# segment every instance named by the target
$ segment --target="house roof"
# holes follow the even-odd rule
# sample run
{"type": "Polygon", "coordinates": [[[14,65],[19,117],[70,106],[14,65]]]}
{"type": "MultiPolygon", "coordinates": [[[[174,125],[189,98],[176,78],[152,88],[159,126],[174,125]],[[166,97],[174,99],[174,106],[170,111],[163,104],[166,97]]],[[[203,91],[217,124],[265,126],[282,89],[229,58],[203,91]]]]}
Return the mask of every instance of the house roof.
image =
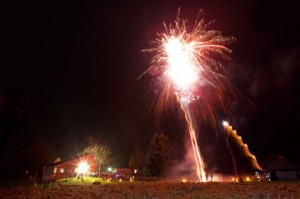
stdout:
{"type": "Polygon", "coordinates": [[[272,154],[266,159],[262,166],[263,169],[272,170],[288,170],[293,169],[291,170],[298,169],[300,168],[298,167],[300,166],[296,165],[282,156],[280,155],[274,155],[272,154]]]}
{"type": "Polygon", "coordinates": [[[85,154],[78,155],[71,158],[66,159],[62,160],[58,157],[51,163],[46,166],[52,166],[64,163],[65,162],[71,161],[75,159],[81,158],[88,155],[93,155],[89,153],[83,153],[85,154]]]}

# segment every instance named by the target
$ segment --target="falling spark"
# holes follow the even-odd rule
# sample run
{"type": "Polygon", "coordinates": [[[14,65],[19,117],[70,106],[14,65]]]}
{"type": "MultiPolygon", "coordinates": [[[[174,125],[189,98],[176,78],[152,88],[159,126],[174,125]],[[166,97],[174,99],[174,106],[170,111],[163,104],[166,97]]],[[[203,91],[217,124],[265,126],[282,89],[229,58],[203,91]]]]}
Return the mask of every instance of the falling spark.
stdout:
{"type": "Polygon", "coordinates": [[[193,109],[192,104],[198,101],[200,112],[200,116],[202,120],[207,119],[213,123],[216,123],[215,105],[216,101],[225,109],[230,104],[225,96],[226,78],[222,75],[223,67],[217,59],[222,58],[229,59],[228,55],[231,51],[225,45],[234,39],[230,37],[223,37],[219,31],[212,30],[208,30],[210,23],[204,23],[204,20],[199,17],[202,12],[201,9],[194,25],[191,31],[186,25],[186,20],[180,19],[180,10],[179,8],[175,23],[168,26],[164,23],[165,32],[157,34],[157,39],[152,42],[154,48],[143,50],[154,54],[151,61],[151,65],[139,78],[144,74],[149,73],[154,76],[158,76],[160,81],[164,85],[157,104],[157,118],[159,118],[162,110],[172,102],[178,103],[184,115],[188,130],[193,151],[198,179],[200,181],[206,181],[205,174],[205,165],[198,144],[198,139],[195,130],[195,125],[191,112],[193,109]]]}
{"type": "Polygon", "coordinates": [[[238,135],[236,131],[237,130],[233,130],[232,126],[228,125],[230,124],[226,122],[223,122],[224,129],[228,136],[231,136],[241,148],[246,156],[250,158],[253,168],[257,169],[258,170],[262,171],[262,170],[256,159],[256,158],[250,151],[247,144],[244,143],[241,136],[238,136],[238,135]]]}

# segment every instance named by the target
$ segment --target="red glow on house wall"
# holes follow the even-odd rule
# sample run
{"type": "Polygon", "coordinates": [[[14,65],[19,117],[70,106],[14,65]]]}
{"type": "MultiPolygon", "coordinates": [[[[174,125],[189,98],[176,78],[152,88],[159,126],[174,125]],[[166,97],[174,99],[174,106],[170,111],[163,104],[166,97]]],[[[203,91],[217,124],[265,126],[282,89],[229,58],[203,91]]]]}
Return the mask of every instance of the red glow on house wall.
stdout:
{"type": "Polygon", "coordinates": [[[76,169],[81,162],[85,162],[88,163],[89,167],[88,174],[95,174],[98,170],[98,166],[94,157],[92,154],[85,154],[69,160],[56,162],[46,166],[44,173],[46,176],[52,175],[52,178],[58,179],[63,178],[73,177],[76,176],[76,169]]]}

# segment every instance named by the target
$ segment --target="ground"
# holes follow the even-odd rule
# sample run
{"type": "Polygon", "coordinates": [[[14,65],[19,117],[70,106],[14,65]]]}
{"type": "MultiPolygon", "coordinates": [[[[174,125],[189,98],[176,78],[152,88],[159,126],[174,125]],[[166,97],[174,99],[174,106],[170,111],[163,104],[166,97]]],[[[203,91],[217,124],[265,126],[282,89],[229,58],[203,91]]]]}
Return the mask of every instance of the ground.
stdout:
{"type": "Polygon", "coordinates": [[[223,199],[247,198],[270,199],[295,199],[300,198],[300,181],[255,182],[233,183],[222,183],[212,182],[206,183],[186,182],[186,183],[170,181],[142,182],[134,181],[110,182],[104,181],[98,178],[84,178],[84,181],[74,179],[63,180],[59,180],[57,183],[46,186],[24,186],[0,188],[1,193],[0,198],[15,199],[26,199],[55,198],[65,198],[70,199],[76,198],[91,199],[89,198],[114,199],[170,199],[183,198],[192,199],[196,198],[223,199]]]}

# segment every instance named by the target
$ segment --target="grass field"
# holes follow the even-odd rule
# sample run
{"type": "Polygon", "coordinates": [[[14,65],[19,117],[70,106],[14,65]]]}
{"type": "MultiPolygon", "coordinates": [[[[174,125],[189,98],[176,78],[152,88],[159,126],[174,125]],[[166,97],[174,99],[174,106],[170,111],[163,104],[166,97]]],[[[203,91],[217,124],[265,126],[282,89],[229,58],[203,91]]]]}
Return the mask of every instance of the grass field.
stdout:
{"type": "Polygon", "coordinates": [[[119,182],[109,181],[103,181],[102,179],[98,178],[85,177],[83,181],[73,178],[59,180],[55,184],[51,184],[47,187],[39,186],[25,186],[0,188],[0,198],[15,199],[32,198],[36,199],[41,198],[66,198],[70,199],[77,198],[90,199],[94,198],[109,199],[161,199],[187,198],[228,199],[241,199],[245,198],[272,199],[296,199],[300,198],[300,181],[288,181],[266,182],[225,183],[209,182],[211,183],[196,183],[188,182],[186,183],[170,181],[142,182],[132,181],[134,182],[126,181],[119,182]],[[98,182],[97,185],[93,185],[94,182],[98,182]]]}
{"type": "Polygon", "coordinates": [[[113,181],[109,181],[101,179],[103,178],[93,177],[85,177],[87,176],[83,177],[83,180],[79,179],[78,179],[75,177],[66,179],[62,179],[58,180],[57,181],[58,184],[63,185],[93,185],[93,183],[97,183],[97,182],[101,184],[112,184],[116,183],[113,181]]]}

